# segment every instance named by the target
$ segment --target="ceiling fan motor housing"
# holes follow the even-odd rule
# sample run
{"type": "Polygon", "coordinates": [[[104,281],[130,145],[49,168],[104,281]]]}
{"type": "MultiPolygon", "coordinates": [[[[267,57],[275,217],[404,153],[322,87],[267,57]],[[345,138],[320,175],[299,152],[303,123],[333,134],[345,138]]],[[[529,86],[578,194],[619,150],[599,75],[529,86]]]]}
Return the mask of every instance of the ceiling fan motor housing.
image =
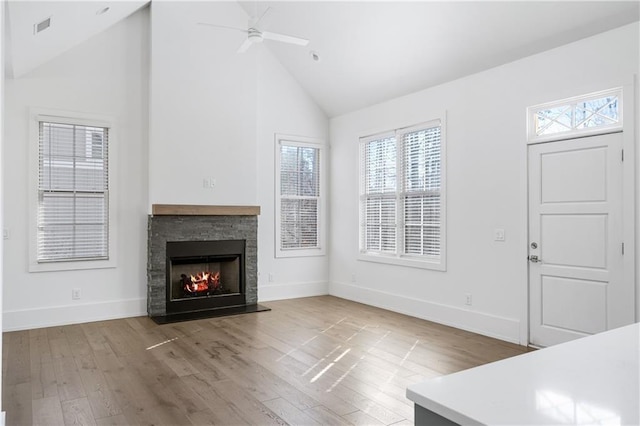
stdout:
{"type": "Polygon", "coordinates": [[[248,33],[248,39],[253,43],[259,43],[263,41],[263,37],[262,32],[254,28],[249,28],[248,33]]]}

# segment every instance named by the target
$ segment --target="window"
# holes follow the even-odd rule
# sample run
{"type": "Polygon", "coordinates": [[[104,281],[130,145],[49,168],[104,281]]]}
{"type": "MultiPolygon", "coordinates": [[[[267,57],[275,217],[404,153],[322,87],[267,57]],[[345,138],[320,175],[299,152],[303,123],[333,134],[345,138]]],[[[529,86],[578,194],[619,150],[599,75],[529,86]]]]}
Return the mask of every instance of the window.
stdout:
{"type": "Polygon", "coordinates": [[[441,120],[367,137],[361,139],[360,226],[360,250],[362,259],[444,270],[444,210],[443,149],[441,120]]]}
{"type": "Polygon", "coordinates": [[[41,114],[34,117],[34,124],[37,128],[37,144],[35,158],[37,162],[36,185],[36,198],[33,202],[35,209],[31,262],[31,270],[81,269],[113,266],[112,249],[113,242],[110,215],[109,151],[111,128],[108,123],[71,117],[47,116],[41,114]]]}
{"type": "Polygon", "coordinates": [[[579,135],[600,133],[622,129],[622,96],[621,89],[615,89],[550,103],[529,108],[529,139],[534,141],[541,140],[547,140],[571,137],[579,135]]]}
{"type": "Polygon", "coordinates": [[[323,214],[323,202],[322,195],[323,189],[322,176],[322,146],[320,142],[305,138],[295,137],[277,136],[276,169],[276,256],[280,257],[314,255],[324,254],[321,235],[321,218],[323,214]]]}

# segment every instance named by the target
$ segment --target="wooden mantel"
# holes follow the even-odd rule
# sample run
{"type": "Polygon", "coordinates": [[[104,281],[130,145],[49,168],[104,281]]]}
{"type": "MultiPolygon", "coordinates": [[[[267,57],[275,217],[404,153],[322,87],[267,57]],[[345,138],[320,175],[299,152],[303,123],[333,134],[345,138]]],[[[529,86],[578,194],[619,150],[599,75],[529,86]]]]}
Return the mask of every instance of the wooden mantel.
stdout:
{"type": "Polygon", "coordinates": [[[260,214],[260,206],[231,206],[201,205],[163,204],[152,204],[152,215],[157,216],[166,215],[205,216],[256,216],[260,214]]]}

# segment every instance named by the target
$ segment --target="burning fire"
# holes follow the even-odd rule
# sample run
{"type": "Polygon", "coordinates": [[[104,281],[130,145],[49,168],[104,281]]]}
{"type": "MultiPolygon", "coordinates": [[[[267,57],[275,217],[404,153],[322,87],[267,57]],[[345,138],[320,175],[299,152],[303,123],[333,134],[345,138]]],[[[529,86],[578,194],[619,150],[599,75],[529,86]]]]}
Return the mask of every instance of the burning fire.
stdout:
{"type": "Polygon", "coordinates": [[[204,291],[217,289],[220,285],[220,272],[213,273],[208,271],[205,271],[189,277],[183,274],[181,276],[184,290],[190,293],[196,293],[204,291]]]}

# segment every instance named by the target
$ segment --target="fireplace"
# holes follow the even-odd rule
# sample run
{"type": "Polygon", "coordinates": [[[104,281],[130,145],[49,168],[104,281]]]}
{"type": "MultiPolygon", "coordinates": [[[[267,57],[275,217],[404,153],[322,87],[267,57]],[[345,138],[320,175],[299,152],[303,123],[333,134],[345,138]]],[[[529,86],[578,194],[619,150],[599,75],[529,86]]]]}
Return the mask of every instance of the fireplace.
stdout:
{"type": "Polygon", "coordinates": [[[147,307],[149,316],[157,323],[165,323],[217,316],[264,311],[269,309],[257,303],[257,217],[260,207],[248,206],[216,206],[160,205],[153,204],[148,224],[147,307]]]}
{"type": "Polygon", "coordinates": [[[245,240],[217,240],[208,241],[167,242],[166,253],[167,258],[166,263],[166,310],[169,314],[181,312],[191,312],[224,307],[244,305],[247,301],[244,293],[245,285],[245,240]]]}

